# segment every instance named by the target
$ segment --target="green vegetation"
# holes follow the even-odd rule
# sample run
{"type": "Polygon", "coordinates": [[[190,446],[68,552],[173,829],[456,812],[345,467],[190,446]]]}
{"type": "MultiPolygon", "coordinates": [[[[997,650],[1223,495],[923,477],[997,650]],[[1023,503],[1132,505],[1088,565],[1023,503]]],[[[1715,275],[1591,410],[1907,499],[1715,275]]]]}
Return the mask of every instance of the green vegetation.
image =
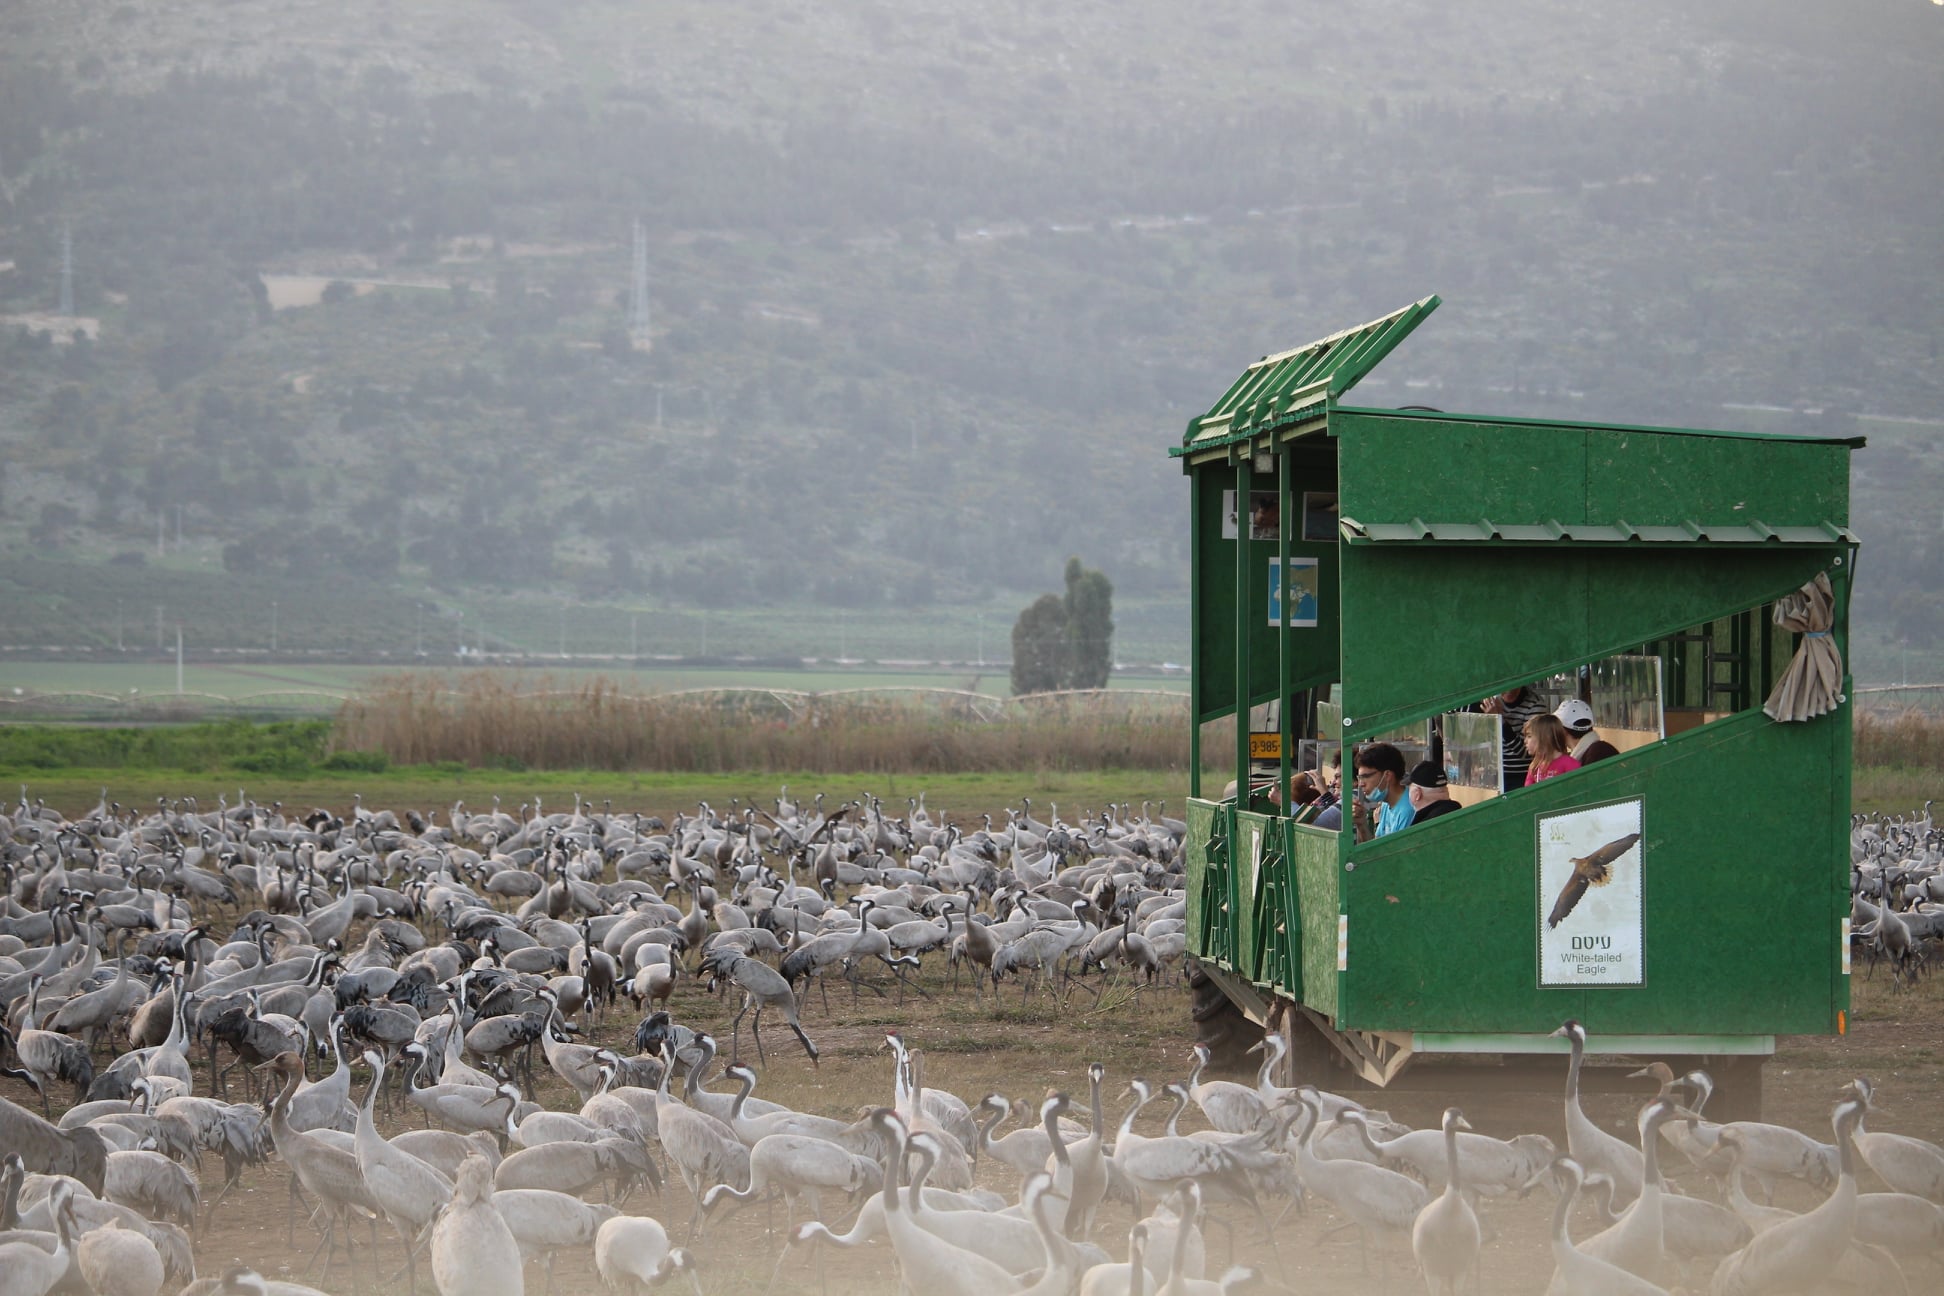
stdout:
{"type": "Polygon", "coordinates": [[[239,720],[215,724],[141,728],[84,728],[0,725],[0,769],[10,776],[81,769],[92,771],[267,774],[285,777],[302,776],[317,768],[381,773],[386,766],[382,757],[357,758],[357,753],[329,754],[330,725],[322,720],[255,724],[239,720]]]}
{"type": "Polygon", "coordinates": [[[1015,695],[1073,689],[1096,689],[1108,686],[1114,661],[1113,585],[1103,573],[1085,567],[1075,556],[1066,565],[1064,598],[1050,594],[1041,596],[1020,613],[1012,631],[1012,690],[1015,695]]]}

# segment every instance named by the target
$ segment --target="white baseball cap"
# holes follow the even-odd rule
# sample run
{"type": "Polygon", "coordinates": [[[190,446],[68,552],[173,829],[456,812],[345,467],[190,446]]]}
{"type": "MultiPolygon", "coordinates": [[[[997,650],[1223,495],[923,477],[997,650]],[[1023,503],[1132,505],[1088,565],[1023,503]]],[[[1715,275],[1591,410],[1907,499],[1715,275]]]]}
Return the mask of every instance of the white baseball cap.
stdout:
{"type": "Polygon", "coordinates": [[[1563,702],[1556,710],[1554,714],[1568,730],[1583,731],[1593,728],[1594,720],[1593,712],[1587,703],[1576,698],[1571,698],[1563,702]]]}

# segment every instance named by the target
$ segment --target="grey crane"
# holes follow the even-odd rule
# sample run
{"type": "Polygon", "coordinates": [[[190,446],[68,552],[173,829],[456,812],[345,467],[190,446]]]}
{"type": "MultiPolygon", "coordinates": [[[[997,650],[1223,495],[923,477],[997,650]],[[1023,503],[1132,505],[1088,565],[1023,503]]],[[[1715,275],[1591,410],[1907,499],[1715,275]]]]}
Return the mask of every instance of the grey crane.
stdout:
{"type": "Polygon", "coordinates": [[[449,1202],[440,1210],[432,1229],[431,1256],[434,1279],[441,1296],[523,1296],[524,1288],[521,1253],[518,1241],[494,1203],[494,1173],[484,1156],[473,1156],[462,1164],[449,1202]]]}
{"type": "Polygon", "coordinates": [[[1470,1128],[1459,1108],[1451,1107],[1443,1113],[1442,1128],[1446,1160],[1446,1181],[1443,1192],[1420,1211],[1413,1225],[1411,1237],[1413,1252],[1421,1267],[1431,1296],[1437,1296],[1442,1289],[1456,1295],[1461,1279],[1476,1265],[1482,1240],[1477,1216],[1463,1195],[1458,1140],[1459,1131],[1470,1128]]]}
{"type": "Polygon", "coordinates": [[[1553,1217],[1552,1244],[1558,1280],[1575,1296],[1666,1296],[1664,1289],[1617,1266],[1582,1252],[1572,1242],[1568,1228],[1568,1220],[1573,1202],[1585,1177],[1584,1169],[1570,1157],[1561,1157],[1554,1164],[1554,1173],[1559,1193],[1553,1217]]]}
{"type": "Polygon", "coordinates": [[[1815,1209],[1792,1219],[1780,1221],[1754,1235],[1746,1245],[1723,1261],[1714,1273],[1710,1286],[1711,1296],[1742,1296],[1746,1294],[1812,1290],[1837,1266],[1854,1241],[1857,1212],[1856,1158],[1853,1134],[1864,1113],[1863,1100],[1852,1097],[1837,1103],[1831,1119],[1838,1149],[1840,1172],[1835,1192],[1815,1209]]]}
{"type": "Polygon", "coordinates": [[[759,1060],[767,1065],[760,1037],[760,1021],[764,1008],[772,1008],[779,1012],[804,1048],[814,1067],[819,1061],[819,1051],[800,1025],[796,997],[782,974],[756,959],[737,953],[725,953],[722,957],[711,961],[709,967],[714,976],[734,982],[744,993],[744,1001],[732,1023],[732,1060],[738,1059],[739,1021],[753,1008],[752,1032],[758,1048],[759,1060]]]}
{"type": "Polygon", "coordinates": [[[19,1062],[19,1068],[6,1068],[0,1072],[27,1081],[41,1097],[44,1114],[51,1114],[46,1087],[50,1081],[63,1081],[73,1085],[77,1102],[83,1100],[94,1079],[94,1068],[85,1043],[53,1030],[23,1029],[16,1034],[4,1024],[0,1024],[0,1059],[10,1054],[19,1062]]]}

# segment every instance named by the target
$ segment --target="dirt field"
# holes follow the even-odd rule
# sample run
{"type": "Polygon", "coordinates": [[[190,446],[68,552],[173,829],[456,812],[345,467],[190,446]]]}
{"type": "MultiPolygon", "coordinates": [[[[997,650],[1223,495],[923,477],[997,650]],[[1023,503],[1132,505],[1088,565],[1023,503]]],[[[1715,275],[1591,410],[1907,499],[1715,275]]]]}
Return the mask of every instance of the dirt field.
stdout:
{"type": "MultiPolygon", "coordinates": [[[[1118,1096],[1130,1076],[1162,1081],[1184,1077],[1191,1038],[1184,990],[1071,992],[1063,1006],[1050,996],[975,1000],[968,986],[953,994],[941,962],[921,979],[934,998],[897,1001],[864,993],[855,1008],[841,981],[831,989],[829,1014],[813,993],[805,1024],[824,1054],[815,1070],[784,1030],[764,1033],[770,1058],[757,1093],[838,1117],[890,1099],[891,1058],[881,1046],[884,1029],[895,1027],[927,1057],[927,1080],[974,1103],[991,1091],[1036,1101],[1047,1089],[1063,1089],[1084,1105],[1087,1062],[1098,1059],[1109,1069],[1109,1120],[1125,1109],[1118,1096]]],[[[1934,983],[1894,996],[1883,979],[1866,984],[1858,973],[1854,1032],[1846,1039],[1787,1039],[1769,1069],[1767,1116],[1827,1136],[1829,1102],[1839,1085],[1858,1073],[1876,1080],[1882,1110],[1874,1127],[1944,1140],[1944,1000],[1934,983]]],[[[328,1277],[305,1267],[318,1236],[300,1220],[293,1245],[285,1241],[285,1172],[276,1164],[254,1169],[198,1240],[198,1271],[215,1276],[234,1263],[251,1264],[269,1277],[310,1282],[336,1292],[403,1291],[401,1250],[381,1235],[375,1273],[369,1246],[361,1247],[355,1273],[340,1263],[328,1277]]],[[[1234,1256],[1289,1290],[1350,1293],[1378,1289],[1417,1290],[1406,1239],[1391,1239],[1363,1271],[1357,1241],[1326,1204],[1313,1199],[1307,1213],[1290,1212],[1269,1238],[1240,1210],[1221,1213],[1233,1226],[1234,1256]]],[[[853,1252],[791,1250],[778,1266],[782,1232],[765,1235],[765,1208],[756,1205],[718,1220],[694,1243],[704,1292],[754,1292],[798,1290],[815,1283],[819,1260],[827,1291],[890,1293],[897,1289],[890,1249],[883,1241],[853,1252]]],[[[1482,1269],[1483,1291],[1514,1293],[1541,1292],[1552,1269],[1546,1242],[1551,1198],[1536,1192],[1531,1198],[1484,1208],[1491,1238],[1482,1269]]],[[[1469,1097],[1466,1115],[1479,1130],[1504,1136],[1535,1130],[1562,1139],[1559,1087],[1538,1091],[1469,1097]]],[[[676,1178],[660,1198],[638,1193],[625,1208],[662,1219],[679,1242],[692,1202],[676,1178]]],[[[685,981],[675,1006],[678,1020],[727,1032],[732,1008],[685,981]]],[[[1445,1102],[1433,1091],[1373,1099],[1413,1126],[1434,1125],[1445,1102]]],[[[572,1294],[599,1289],[587,1255],[562,1255],[555,1276],[556,1290],[572,1294]]],[[[1131,1215],[1123,1204],[1109,1203],[1095,1240],[1115,1254],[1123,1250],[1131,1215]]],[[[1611,1093],[1588,1097],[1589,1110],[1611,1129],[1629,1125],[1634,1099],[1611,1093]]],[[[595,1031],[595,1039],[624,1048],[635,1018],[623,1012],[595,1031]]],[[[1230,1235],[1216,1226],[1207,1241],[1211,1277],[1230,1261],[1230,1235]]],[[[1944,1289],[1944,1269],[1914,1264],[1909,1271],[1912,1291],[1944,1289]]],[[[979,1184],[1010,1194],[1016,1189],[1009,1171],[983,1164],[979,1184]]],[[[542,1090],[546,1106],[571,1108],[571,1092],[556,1082],[542,1090]]],[[[1714,1191],[1690,1172],[1677,1180],[1690,1194],[1714,1191]]],[[[1796,1208],[1814,1204],[1812,1194],[1798,1188],[1781,1199],[1796,1208]]],[[[1588,1211],[1575,1217],[1575,1237],[1595,1231],[1588,1211]]],[[[542,1291],[546,1274],[536,1266],[528,1271],[529,1290],[542,1291]]],[[[32,1101],[17,1083],[3,1081],[8,1097],[32,1101]]],[[[220,1165],[204,1165],[205,1184],[220,1183],[220,1165]]],[[[743,1053],[755,1060],[745,1028],[743,1053]]]]}

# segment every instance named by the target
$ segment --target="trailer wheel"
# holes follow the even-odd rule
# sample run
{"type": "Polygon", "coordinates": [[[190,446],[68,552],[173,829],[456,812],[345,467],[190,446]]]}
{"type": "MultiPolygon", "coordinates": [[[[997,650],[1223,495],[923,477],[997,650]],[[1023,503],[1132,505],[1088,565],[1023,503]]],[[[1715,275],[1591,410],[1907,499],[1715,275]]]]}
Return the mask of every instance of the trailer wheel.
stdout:
{"type": "Polygon", "coordinates": [[[1710,1074],[1718,1087],[1708,1109],[1709,1118],[1719,1122],[1761,1121],[1763,1117],[1763,1067],[1766,1059],[1761,1057],[1711,1058],[1710,1074]]]}
{"type": "Polygon", "coordinates": [[[1287,1055],[1291,1078],[1286,1084],[1312,1083],[1340,1090],[1362,1086],[1362,1081],[1343,1066],[1341,1055],[1319,1027],[1305,1014],[1293,1009],[1284,1015],[1284,1036],[1288,1046],[1287,1055]]]}
{"type": "Polygon", "coordinates": [[[1261,1040],[1264,1031],[1225,995],[1218,984],[1204,973],[1198,964],[1189,960],[1188,978],[1192,996],[1191,1009],[1196,1041],[1210,1049],[1212,1070],[1234,1073],[1248,1072],[1254,1065],[1247,1051],[1261,1040]]]}

